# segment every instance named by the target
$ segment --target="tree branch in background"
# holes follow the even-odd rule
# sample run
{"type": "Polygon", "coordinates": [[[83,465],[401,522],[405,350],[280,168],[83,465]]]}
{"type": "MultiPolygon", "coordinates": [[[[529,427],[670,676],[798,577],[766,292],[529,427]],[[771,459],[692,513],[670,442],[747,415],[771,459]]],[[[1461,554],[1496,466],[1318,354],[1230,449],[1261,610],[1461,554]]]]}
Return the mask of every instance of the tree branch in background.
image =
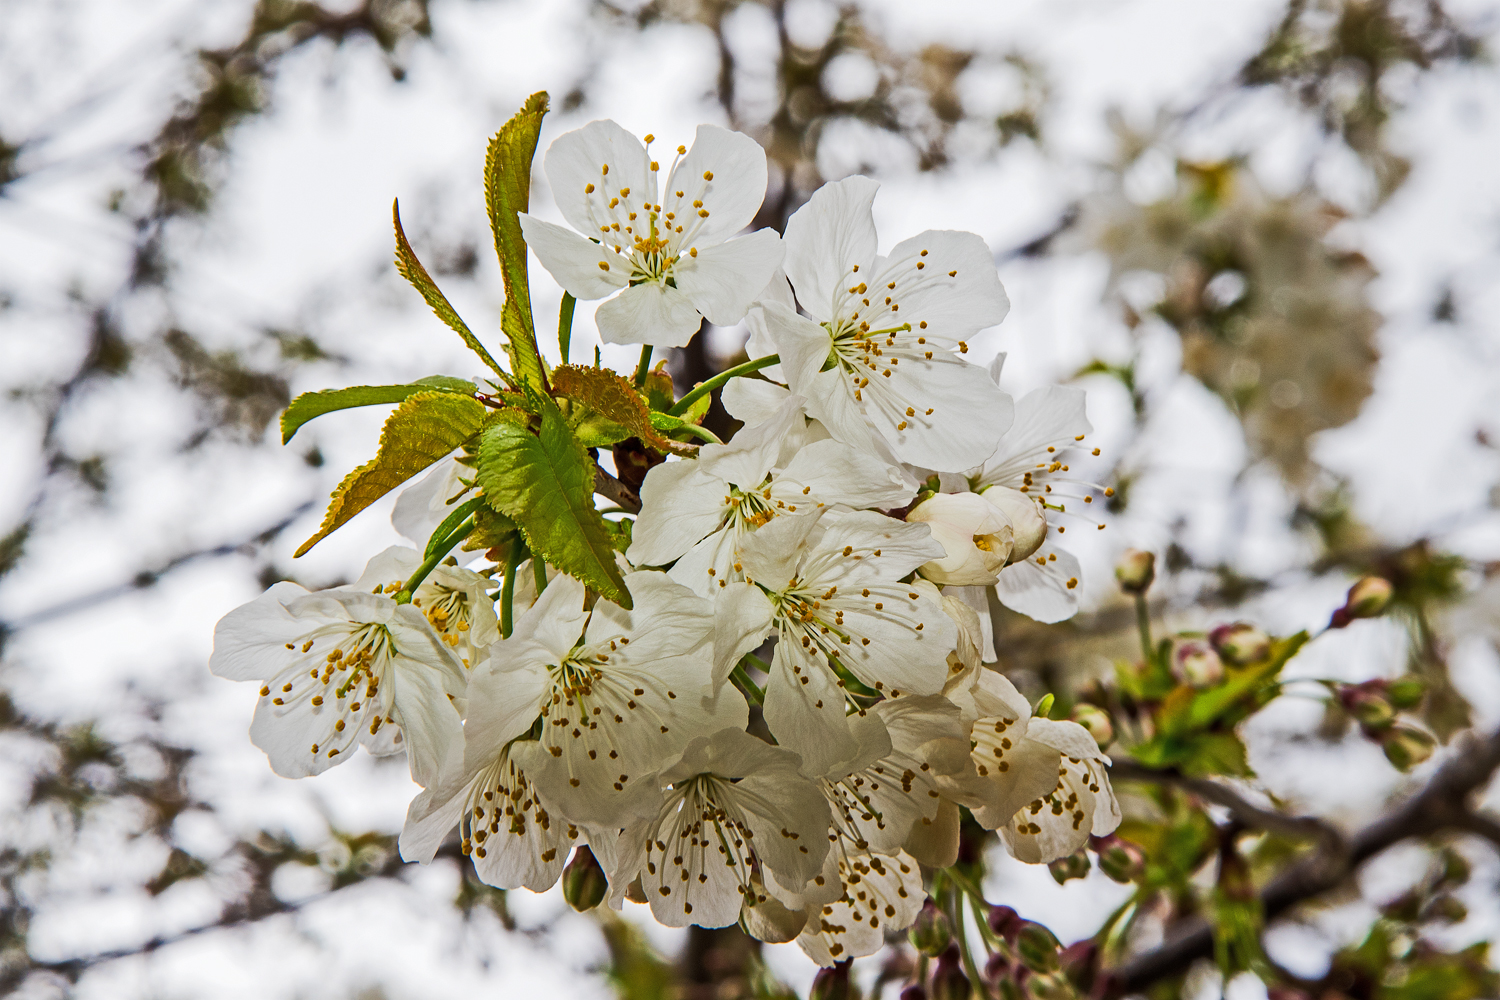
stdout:
{"type": "MultiPolygon", "coordinates": [[[[1290,866],[1266,885],[1259,895],[1268,923],[1292,908],[1338,887],[1365,861],[1403,841],[1448,830],[1479,832],[1475,827],[1500,832],[1494,822],[1470,810],[1468,796],[1487,782],[1500,764],[1500,729],[1485,737],[1467,737],[1420,792],[1350,837],[1347,850],[1320,850],[1290,866]]],[[[1105,972],[1105,982],[1099,996],[1107,1000],[1145,991],[1156,982],[1185,973],[1195,961],[1214,956],[1214,933],[1206,921],[1196,918],[1165,943],[1105,972]]],[[[1224,787],[1219,785],[1213,794],[1220,795],[1224,787]]]]}

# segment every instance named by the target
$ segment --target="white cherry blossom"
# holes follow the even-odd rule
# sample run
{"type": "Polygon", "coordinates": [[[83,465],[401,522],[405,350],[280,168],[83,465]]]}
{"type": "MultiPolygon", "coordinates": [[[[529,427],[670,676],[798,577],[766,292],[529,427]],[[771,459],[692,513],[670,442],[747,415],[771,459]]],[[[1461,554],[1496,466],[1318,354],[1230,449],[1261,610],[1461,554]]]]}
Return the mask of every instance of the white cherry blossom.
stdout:
{"type": "Polygon", "coordinates": [[[726,926],[738,920],[743,905],[755,906],[765,898],[762,877],[768,875],[784,885],[803,885],[820,871],[828,851],[829,812],[826,801],[814,783],[801,774],[801,759],[792,751],[766,743],[737,728],[727,728],[692,741],[659,774],[665,797],[655,815],[620,838],[625,845],[612,852],[617,860],[606,868],[612,885],[626,884],[638,875],[655,919],[668,926],[726,926]]]}
{"type": "Polygon", "coordinates": [[[1116,829],[1122,817],[1104,769],[1110,762],[1087,731],[1077,724],[1032,717],[1028,703],[1002,674],[981,667],[965,675],[966,685],[950,685],[948,696],[971,722],[970,735],[972,771],[960,777],[939,777],[946,792],[970,808],[976,820],[987,829],[999,829],[1013,855],[1026,863],[1045,863],[1073,853],[1087,842],[1089,835],[1104,835],[1116,829]]]}
{"type": "Polygon", "coordinates": [[[787,222],[785,269],[806,317],[774,298],[761,303],[765,332],[776,347],[790,389],[807,398],[809,410],[837,438],[855,448],[870,449],[872,433],[906,463],[957,473],[976,467],[991,455],[1011,421],[1012,402],[980,368],[963,360],[969,337],[1004,320],[1009,304],[984,241],[972,233],[931,230],[897,245],[888,257],[879,257],[871,206],[877,184],[862,176],[825,185],[787,222]]]}
{"type": "MultiPolygon", "coordinates": [[[[413,595],[412,604],[422,612],[444,643],[456,652],[465,667],[472,667],[492,643],[499,639],[499,624],[490,590],[499,586],[487,576],[458,565],[452,558],[434,568],[413,595]]],[[[371,560],[359,580],[353,585],[356,590],[396,595],[422,563],[422,557],[416,550],[403,546],[391,546],[371,560]]]]}
{"type": "Polygon", "coordinates": [[[251,602],[229,613],[217,624],[210,669],[222,678],[263,681],[250,735],[253,743],[266,752],[274,771],[286,777],[312,776],[348,759],[357,742],[379,756],[407,750],[412,776],[420,785],[431,786],[456,777],[462,763],[463,737],[460,713],[467,683],[463,666],[417,608],[382,595],[349,588],[310,593],[294,583],[282,581],[251,602]]]}
{"type": "Polygon", "coordinates": [[[691,739],[729,725],[745,725],[748,709],[741,694],[731,688],[715,694],[711,689],[712,605],[658,572],[633,572],[624,577],[635,606],[631,612],[602,599],[585,611],[585,586],[571,577],[558,576],[517,622],[513,634],[491,646],[487,658],[475,667],[470,678],[465,760],[469,775],[491,765],[508,742],[534,731],[539,748],[526,768],[531,781],[574,822],[611,822],[635,810],[650,808],[652,773],[691,739]]]}
{"type": "Polygon", "coordinates": [[[460,463],[456,455],[451,455],[434,464],[423,477],[402,491],[397,497],[391,516],[391,523],[398,533],[420,547],[426,545],[432,533],[454,509],[456,502],[469,488],[473,478],[473,471],[460,463]]]}
{"type": "Polygon", "coordinates": [[[874,854],[852,855],[839,860],[839,872],[843,893],[837,900],[811,907],[797,943],[812,960],[825,967],[844,960],[875,954],[885,945],[887,933],[908,928],[915,919],[926,897],[919,865],[908,853],[902,851],[892,856],[874,854]]]}
{"type": "Polygon", "coordinates": [[[956,627],[931,599],[900,580],[942,552],[925,525],[909,524],[870,511],[782,516],[744,538],[737,558],[746,580],[723,587],[715,604],[715,676],[725,678],[743,654],[757,647],[774,630],[778,638],[763,706],[766,722],[777,739],[801,747],[809,774],[822,774],[856,754],[858,747],[846,717],[846,691],[839,668],[886,696],[934,694],[942,689],[947,670],[947,655],[956,645],[956,627]]]}
{"type": "Polygon", "coordinates": [[[663,188],[659,183],[660,166],[643,143],[607,119],[562,135],[547,150],[545,168],[558,208],[572,229],[522,213],[519,220],[527,243],[553,277],[580,301],[610,297],[596,312],[595,320],[604,342],[683,346],[699,330],[702,319],[724,327],[738,322],[781,263],[784,251],[776,232],[768,229],[730,239],[752,221],[765,195],[767,176],[765,151],[750,137],[708,124],[699,127],[691,150],[681,147],[663,188]]]}
{"type": "Polygon", "coordinates": [[[808,442],[801,398],[790,397],[767,422],[742,429],[728,445],[704,445],[696,461],[667,462],[651,469],[641,489],[642,511],[635,524],[628,557],[637,565],[665,565],[675,560],[671,577],[706,597],[744,576],[736,568],[735,553],[744,535],[780,515],[839,506],[861,508],[902,506],[913,494],[897,470],[871,455],[855,452],[831,439],[808,442]]]}

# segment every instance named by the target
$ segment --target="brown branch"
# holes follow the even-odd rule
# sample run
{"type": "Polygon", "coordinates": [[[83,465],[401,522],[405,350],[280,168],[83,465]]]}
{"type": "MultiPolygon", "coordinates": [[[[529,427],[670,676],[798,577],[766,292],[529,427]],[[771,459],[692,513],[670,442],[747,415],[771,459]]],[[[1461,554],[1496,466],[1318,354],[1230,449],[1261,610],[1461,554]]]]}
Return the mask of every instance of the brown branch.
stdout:
{"type": "Polygon", "coordinates": [[[1171,785],[1189,792],[1201,799],[1226,808],[1233,819],[1243,826],[1297,838],[1314,839],[1322,842],[1325,850],[1338,851],[1343,849],[1343,836],[1335,827],[1316,817],[1288,815],[1256,805],[1243,797],[1229,785],[1205,778],[1190,777],[1173,770],[1152,769],[1127,758],[1120,758],[1111,766],[1111,778],[1115,781],[1138,781],[1171,785]]]}
{"type": "Polygon", "coordinates": [[[617,505],[631,513],[639,513],[641,509],[641,500],[636,492],[596,464],[595,473],[594,491],[612,501],[617,505]]]}
{"type": "MultiPolygon", "coordinates": [[[[1483,737],[1469,735],[1420,791],[1349,838],[1347,850],[1320,850],[1295,863],[1269,882],[1260,894],[1267,922],[1298,905],[1339,886],[1365,861],[1404,840],[1450,830],[1474,831],[1476,815],[1468,809],[1467,798],[1500,767],[1500,729],[1483,737]]],[[[1196,918],[1165,943],[1105,972],[1105,980],[1096,996],[1111,1000],[1144,991],[1158,981],[1184,973],[1194,961],[1213,956],[1213,930],[1207,922],[1196,918]]]]}

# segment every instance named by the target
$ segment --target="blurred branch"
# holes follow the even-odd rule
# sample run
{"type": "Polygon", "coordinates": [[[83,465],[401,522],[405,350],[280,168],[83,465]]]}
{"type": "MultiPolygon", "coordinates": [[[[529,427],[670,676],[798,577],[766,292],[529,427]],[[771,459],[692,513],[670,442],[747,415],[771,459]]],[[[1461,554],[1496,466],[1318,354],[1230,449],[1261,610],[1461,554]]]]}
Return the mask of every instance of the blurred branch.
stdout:
{"type": "Polygon", "coordinates": [[[129,581],[70,598],[8,622],[0,621],[0,636],[11,634],[154,585],[165,575],[182,566],[202,560],[249,552],[253,547],[267,544],[314,506],[315,501],[310,500],[300,505],[274,524],[244,539],[179,554],[154,567],[139,571],[129,581]]]}
{"type": "MultiPolygon", "coordinates": [[[[1486,782],[1500,765],[1500,729],[1482,737],[1470,736],[1437,771],[1425,787],[1396,808],[1354,834],[1344,851],[1321,850],[1299,861],[1270,881],[1259,895],[1268,922],[1297,905],[1338,887],[1366,860],[1405,840],[1449,830],[1476,832],[1475,825],[1493,828],[1498,825],[1468,809],[1469,795],[1486,782]]],[[[1146,991],[1155,982],[1185,973],[1194,961],[1214,956],[1214,930],[1205,920],[1194,918],[1183,931],[1165,943],[1106,972],[1107,980],[1098,996],[1108,1000],[1146,991]]]]}
{"type": "Polygon", "coordinates": [[[1289,815],[1255,805],[1226,784],[1204,778],[1189,777],[1174,770],[1153,769],[1123,757],[1115,761],[1111,769],[1111,780],[1149,782],[1170,785],[1191,793],[1201,799],[1226,808],[1233,819],[1243,826],[1296,838],[1309,838],[1321,841],[1325,850],[1332,854],[1344,850],[1344,837],[1335,827],[1316,817],[1289,815]]]}

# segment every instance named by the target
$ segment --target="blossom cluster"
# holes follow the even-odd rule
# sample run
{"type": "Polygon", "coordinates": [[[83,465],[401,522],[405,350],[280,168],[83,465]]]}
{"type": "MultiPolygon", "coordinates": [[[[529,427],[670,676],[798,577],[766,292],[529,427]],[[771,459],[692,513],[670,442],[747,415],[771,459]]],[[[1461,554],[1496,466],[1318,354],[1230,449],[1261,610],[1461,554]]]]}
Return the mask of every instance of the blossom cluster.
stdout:
{"type": "Polygon", "coordinates": [[[962,809],[1031,864],[1067,857],[1120,822],[1101,747],[1083,726],[1039,715],[998,669],[989,620],[991,600],[1047,623],[1076,611],[1080,564],[1060,543],[1068,502],[1093,503],[1098,488],[1069,476],[1090,430],[1080,389],[1049,386],[1015,401],[998,387],[999,365],[973,365],[968,342],[1005,318],[1009,303],[984,240],[970,232],[926,231],[878,254],[871,180],[856,176],[822,187],[784,228],[735,236],[753,220],[766,186],[765,155],[748,136],[705,125],[665,174],[649,149],[610,121],[561,135],[546,154],[545,169],[565,226],[520,214],[527,245],[572,297],[604,300],[595,317],[605,342],[679,347],[707,322],[748,326],[751,361],[723,386],[722,403],[744,426],[732,438],[653,465],[639,489],[640,508],[614,557],[630,600],[617,603],[538,559],[449,559],[422,576],[432,538],[456,503],[483,493],[472,453],[459,450],[400,495],[392,521],[415,545],[380,552],[353,585],[311,593],[287,581],[226,616],[216,628],[213,671],[262,685],[250,736],[281,776],[309,777],[350,758],[358,743],[377,756],[404,752],[418,786],[399,844],[406,860],[427,861],[454,836],[484,882],[546,891],[585,848],[606,875],[608,905],[643,901],[666,926],[739,924],[764,941],[794,940],[821,965],[878,951],[887,932],[911,925],[924,901],[923,870],[955,863],[962,809]]]}

